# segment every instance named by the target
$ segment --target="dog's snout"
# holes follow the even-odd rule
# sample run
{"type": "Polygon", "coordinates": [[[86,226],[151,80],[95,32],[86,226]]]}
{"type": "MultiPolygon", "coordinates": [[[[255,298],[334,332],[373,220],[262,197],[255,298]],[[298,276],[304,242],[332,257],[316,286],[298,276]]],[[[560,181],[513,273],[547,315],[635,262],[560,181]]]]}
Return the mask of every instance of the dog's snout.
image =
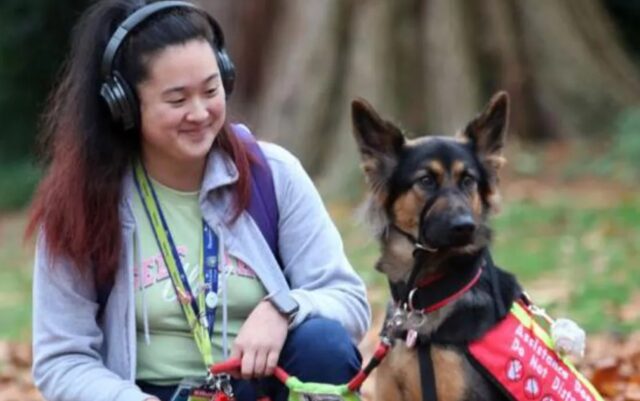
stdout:
{"type": "Polygon", "coordinates": [[[476,228],[476,225],[471,215],[467,214],[457,216],[452,219],[451,225],[451,229],[454,235],[461,236],[469,236],[473,234],[476,228]]]}

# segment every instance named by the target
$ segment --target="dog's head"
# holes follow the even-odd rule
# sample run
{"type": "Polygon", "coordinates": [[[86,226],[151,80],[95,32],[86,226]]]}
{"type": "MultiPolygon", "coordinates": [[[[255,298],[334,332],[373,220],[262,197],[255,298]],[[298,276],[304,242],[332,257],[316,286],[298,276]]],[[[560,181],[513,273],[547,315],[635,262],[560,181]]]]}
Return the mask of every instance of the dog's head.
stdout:
{"type": "Polygon", "coordinates": [[[394,229],[410,235],[434,253],[469,253],[488,245],[490,235],[486,220],[490,211],[498,206],[498,171],[505,161],[502,155],[507,127],[509,108],[509,99],[506,93],[500,92],[493,97],[483,112],[475,118],[457,135],[451,137],[427,136],[412,140],[406,138],[398,127],[382,118],[367,102],[361,99],[354,100],[352,104],[352,115],[355,137],[361,154],[363,170],[370,188],[369,212],[378,222],[379,234],[394,229]]]}

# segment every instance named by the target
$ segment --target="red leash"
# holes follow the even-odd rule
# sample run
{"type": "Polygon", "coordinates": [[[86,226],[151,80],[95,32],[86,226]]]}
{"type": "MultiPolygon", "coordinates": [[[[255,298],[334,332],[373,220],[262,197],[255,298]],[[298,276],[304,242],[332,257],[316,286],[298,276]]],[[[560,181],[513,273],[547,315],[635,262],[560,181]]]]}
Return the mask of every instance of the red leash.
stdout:
{"type": "Polygon", "coordinates": [[[348,387],[350,391],[354,392],[358,390],[366,379],[375,368],[377,367],[387,354],[392,344],[390,340],[386,337],[382,337],[371,359],[364,369],[361,369],[352,380],[348,382],[348,387]]]}
{"type": "MultiPolygon", "coordinates": [[[[386,337],[382,337],[371,359],[364,369],[361,369],[347,385],[348,389],[353,392],[358,391],[363,383],[373,370],[377,367],[387,354],[392,344],[390,340],[386,337]]],[[[237,358],[233,358],[222,362],[212,365],[209,370],[212,375],[235,372],[239,370],[241,366],[241,360],[237,358]]],[[[285,385],[290,376],[285,370],[278,366],[274,370],[274,376],[285,385]]],[[[261,397],[256,401],[270,401],[269,397],[261,397]]]]}
{"type": "MultiPolygon", "coordinates": [[[[209,370],[211,374],[215,375],[223,373],[231,373],[240,370],[241,364],[241,360],[237,358],[232,358],[225,361],[212,365],[209,370]]],[[[277,366],[274,371],[274,376],[280,381],[284,384],[289,377],[289,374],[283,369],[281,367],[277,366]]]]}

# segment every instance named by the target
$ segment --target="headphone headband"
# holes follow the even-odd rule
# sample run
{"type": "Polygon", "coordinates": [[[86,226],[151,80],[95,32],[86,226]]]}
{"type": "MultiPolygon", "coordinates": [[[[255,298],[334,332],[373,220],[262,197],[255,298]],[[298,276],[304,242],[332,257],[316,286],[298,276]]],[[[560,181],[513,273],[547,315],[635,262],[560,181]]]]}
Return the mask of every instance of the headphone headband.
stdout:
{"type": "Polygon", "coordinates": [[[218,48],[224,47],[224,39],[221,30],[216,21],[200,8],[193,4],[183,1],[159,1],[144,6],[136,10],[130,15],[119,25],[106,46],[101,65],[101,73],[104,79],[108,78],[111,75],[116,54],[130,31],[151,16],[162,10],[174,8],[187,8],[201,12],[207,17],[214,31],[214,39],[218,48]]]}

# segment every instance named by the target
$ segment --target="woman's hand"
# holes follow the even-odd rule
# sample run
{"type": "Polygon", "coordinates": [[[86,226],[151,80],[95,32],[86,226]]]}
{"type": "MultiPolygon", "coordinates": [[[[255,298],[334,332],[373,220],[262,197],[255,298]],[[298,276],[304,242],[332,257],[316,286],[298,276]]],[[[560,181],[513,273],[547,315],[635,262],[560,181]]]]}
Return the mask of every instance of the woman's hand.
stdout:
{"type": "Polygon", "coordinates": [[[263,300],[256,306],[242,326],[234,342],[232,353],[231,357],[241,358],[241,376],[245,379],[268,376],[272,375],[278,361],[280,353],[288,333],[288,318],[275,309],[271,302],[263,300]]]}

